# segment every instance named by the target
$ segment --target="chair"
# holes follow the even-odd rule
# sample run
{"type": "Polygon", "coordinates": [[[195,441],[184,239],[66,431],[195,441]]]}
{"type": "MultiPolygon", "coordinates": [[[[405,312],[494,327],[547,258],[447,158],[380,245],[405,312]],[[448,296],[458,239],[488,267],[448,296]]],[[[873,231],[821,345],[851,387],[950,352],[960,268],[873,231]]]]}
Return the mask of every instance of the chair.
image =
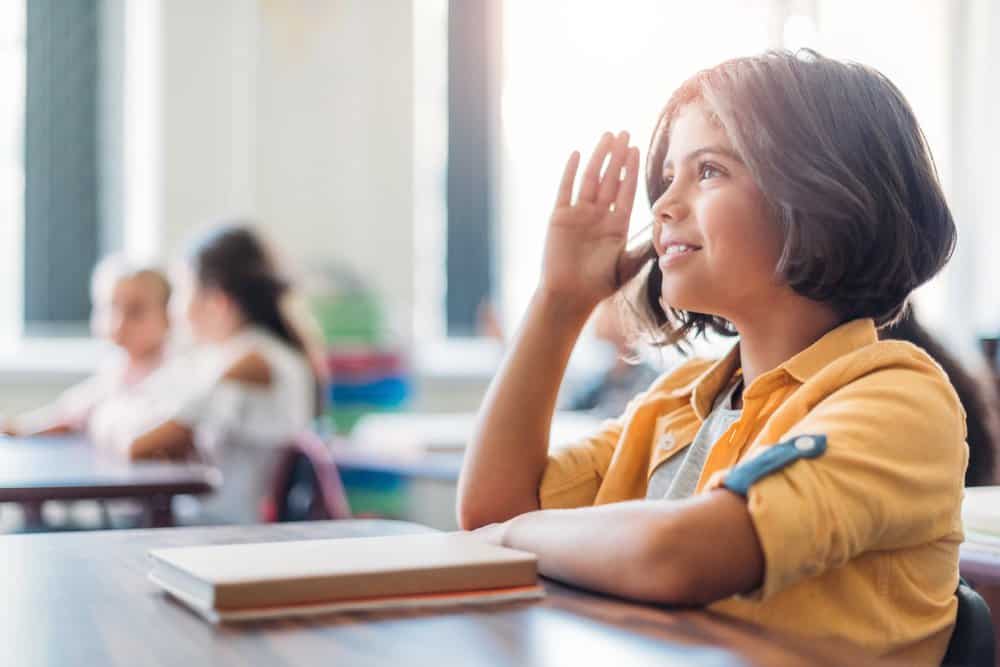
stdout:
{"type": "Polygon", "coordinates": [[[959,601],[955,626],[942,664],[946,666],[979,667],[994,667],[996,643],[990,609],[984,599],[961,578],[956,594],[959,601]]]}
{"type": "Polygon", "coordinates": [[[313,520],[346,519],[352,517],[349,505],[336,465],[328,448],[319,436],[311,432],[302,432],[279,452],[275,465],[269,494],[262,503],[261,518],[268,522],[279,522],[313,520]]]}

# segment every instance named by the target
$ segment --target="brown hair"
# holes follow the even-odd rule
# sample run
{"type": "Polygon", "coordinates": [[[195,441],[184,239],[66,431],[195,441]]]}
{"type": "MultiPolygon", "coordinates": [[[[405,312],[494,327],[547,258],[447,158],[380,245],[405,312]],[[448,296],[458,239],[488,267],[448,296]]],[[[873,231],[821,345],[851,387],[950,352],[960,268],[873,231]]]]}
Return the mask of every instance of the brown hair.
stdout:
{"type": "MultiPolygon", "coordinates": [[[[925,137],[903,95],[885,76],[868,66],[829,59],[809,50],[795,52],[777,51],[731,60],[693,75],[673,95],[658,119],[648,154],[646,180],[651,205],[664,193],[663,166],[669,146],[671,125],[685,104],[703,102],[724,128],[764,196],[784,234],[784,245],[775,272],[798,293],[833,307],[843,321],[870,316],[880,328],[899,319],[911,291],[937,273],[951,257],[956,241],[956,228],[939,183],[925,137]]],[[[736,334],[731,324],[721,317],[660,306],[662,273],[654,260],[642,274],[636,308],[658,344],[677,343],[710,330],[725,335],[736,334]]]]}
{"type": "Polygon", "coordinates": [[[323,404],[322,388],[326,377],[316,346],[306,333],[290,319],[283,304],[292,287],[290,281],[279,271],[276,259],[264,241],[248,223],[236,222],[213,227],[195,242],[189,252],[189,258],[199,285],[219,289],[233,300],[248,323],[264,328],[302,354],[310,364],[316,381],[316,413],[321,412],[323,404]]]}

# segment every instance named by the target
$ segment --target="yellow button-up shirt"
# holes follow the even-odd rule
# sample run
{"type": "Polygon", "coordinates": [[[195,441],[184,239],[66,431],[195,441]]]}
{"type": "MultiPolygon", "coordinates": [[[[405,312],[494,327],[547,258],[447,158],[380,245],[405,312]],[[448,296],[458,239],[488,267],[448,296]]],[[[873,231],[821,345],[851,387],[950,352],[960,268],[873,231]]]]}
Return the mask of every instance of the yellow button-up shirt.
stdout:
{"type": "MultiPolygon", "coordinates": [[[[748,507],[765,559],[765,577],[760,591],[715,602],[711,609],[792,634],[848,640],[880,655],[890,655],[923,664],[940,664],[955,620],[964,471],[968,460],[964,411],[945,373],[922,349],[901,341],[879,341],[870,318],[845,323],[778,367],[756,378],[744,391],[742,415],[711,448],[699,481],[698,492],[720,487],[729,469],[772,445],[801,434],[826,435],[827,450],[820,458],[799,460],[755,483],[748,492],[748,507]]],[[[736,347],[717,363],[695,359],[666,374],[630,403],[622,417],[608,422],[592,438],[558,449],[550,457],[539,491],[542,508],[569,508],[645,498],[648,479],[658,465],[689,446],[717,396],[739,369],[739,351],[736,347]]],[[[704,536],[724,548],[725,536],[704,536]]]]}

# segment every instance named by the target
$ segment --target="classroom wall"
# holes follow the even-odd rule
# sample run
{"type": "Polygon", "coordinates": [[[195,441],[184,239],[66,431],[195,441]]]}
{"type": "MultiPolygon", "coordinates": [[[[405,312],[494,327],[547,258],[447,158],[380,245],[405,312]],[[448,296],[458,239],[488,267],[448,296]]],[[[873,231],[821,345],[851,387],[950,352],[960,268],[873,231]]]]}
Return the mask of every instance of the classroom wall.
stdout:
{"type": "Polygon", "coordinates": [[[223,0],[209,4],[193,0],[163,2],[163,45],[164,247],[173,250],[202,223],[231,213],[250,214],[262,221],[296,265],[305,266],[332,260],[353,266],[373,283],[392,311],[392,322],[406,340],[411,334],[413,292],[413,130],[412,3],[408,0],[369,2],[362,0],[223,0]]]}
{"type": "MultiPolygon", "coordinates": [[[[146,232],[147,219],[135,226],[154,240],[132,244],[138,247],[152,243],[166,256],[176,253],[191,234],[206,223],[231,215],[252,215],[279,244],[290,264],[301,269],[332,261],[352,266],[369,280],[386,302],[395,335],[403,342],[411,341],[414,297],[413,150],[413,103],[414,97],[412,0],[168,0],[137,0],[139,20],[151,21],[154,38],[135,41],[133,49],[156,50],[131,59],[135,80],[159,82],[154,93],[142,92],[144,102],[157,105],[145,123],[133,123],[122,132],[154,133],[142,138],[150,150],[134,159],[157,165],[138,186],[127,211],[149,211],[156,228],[146,232]]],[[[13,413],[46,401],[84,373],[75,361],[71,372],[33,373],[27,366],[0,370],[0,412],[13,413]]],[[[421,382],[421,403],[439,408],[476,406],[484,384],[443,380],[421,382]]],[[[138,98],[125,111],[144,108],[138,98]]]]}

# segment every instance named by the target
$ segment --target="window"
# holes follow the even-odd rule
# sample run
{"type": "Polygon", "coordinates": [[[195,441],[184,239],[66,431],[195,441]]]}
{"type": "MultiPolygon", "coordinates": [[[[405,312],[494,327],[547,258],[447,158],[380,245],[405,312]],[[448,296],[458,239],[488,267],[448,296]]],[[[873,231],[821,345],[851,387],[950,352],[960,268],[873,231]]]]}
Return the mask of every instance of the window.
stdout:
{"type": "MultiPolygon", "coordinates": [[[[502,314],[504,330],[511,331],[520,320],[539,275],[543,238],[557,182],[567,155],[576,148],[587,155],[602,130],[628,129],[644,154],[657,113],[677,85],[696,70],[735,56],[757,53],[769,47],[812,47],[827,55],[864,62],[881,70],[900,87],[915,109],[933,151],[946,190],[958,210],[968,194],[950,180],[954,165],[964,154],[953,136],[967,110],[955,92],[954,72],[982,59],[982,54],[966,53],[964,62],[954,55],[975,17],[956,17],[957,9],[946,0],[928,0],[916,8],[905,0],[872,3],[865,0],[730,0],[708,4],[659,0],[630,0],[617,3],[580,0],[503,0],[499,13],[498,69],[486,72],[500,77],[497,128],[484,121],[478,131],[493,140],[479,162],[491,168],[495,186],[492,222],[479,222],[479,235],[463,239],[468,254],[493,265],[488,291],[502,314]]],[[[945,274],[917,294],[923,318],[933,325],[971,308],[969,298],[957,304],[958,283],[968,285],[974,278],[963,268],[963,277],[945,274]]],[[[453,292],[440,285],[462,275],[451,264],[427,303],[417,308],[428,320],[451,320],[453,292]],[[436,308],[434,317],[425,316],[430,305],[436,308]]],[[[646,224],[647,204],[641,185],[633,215],[633,231],[646,224]]],[[[453,85],[448,99],[439,103],[438,115],[455,105],[453,85]]],[[[439,215],[437,225],[451,233],[453,223],[441,224],[439,215]]],[[[424,3],[415,3],[419,24],[424,3]]],[[[462,4],[489,5],[497,0],[462,4]]],[[[433,113],[425,106],[425,119],[433,113]]]]}
{"type": "MultiPolygon", "coordinates": [[[[25,72],[25,50],[24,45],[25,9],[24,0],[10,0],[0,3],[0,85],[6,93],[0,97],[0,266],[5,267],[0,273],[0,313],[20,313],[22,308],[21,281],[21,262],[24,176],[23,171],[23,136],[25,72]]],[[[11,341],[19,335],[18,318],[0,318],[0,340],[11,341]]]]}
{"type": "Polygon", "coordinates": [[[87,332],[84,324],[90,312],[88,278],[98,256],[100,169],[98,136],[99,52],[99,5],[97,0],[33,0],[25,6],[24,167],[23,244],[24,318],[26,332],[45,335],[87,332]]]}
{"type": "MultiPolygon", "coordinates": [[[[730,57],[762,51],[769,46],[769,5],[765,2],[732,1],[711,3],[671,2],[644,0],[617,3],[552,0],[542,3],[525,0],[506,0],[503,15],[502,154],[502,192],[499,202],[501,301],[505,330],[517,325],[538,279],[544,235],[557,183],[567,156],[574,149],[580,150],[585,159],[602,131],[628,129],[644,157],[657,115],[674,89],[693,72],[730,57]]],[[[633,230],[646,225],[648,214],[644,185],[640,185],[632,220],[633,230]]]]}
{"type": "Polygon", "coordinates": [[[8,353],[25,337],[87,336],[89,309],[89,275],[99,255],[124,248],[137,257],[152,257],[153,225],[157,224],[149,195],[158,163],[153,90],[160,84],[156,72],[156,3],[129,3],[122,0],[8,0],[0,4],[0,84],[7,93],[0,98],[0,252],[4,278],[0,283],[0,345],[8,353]]]}

